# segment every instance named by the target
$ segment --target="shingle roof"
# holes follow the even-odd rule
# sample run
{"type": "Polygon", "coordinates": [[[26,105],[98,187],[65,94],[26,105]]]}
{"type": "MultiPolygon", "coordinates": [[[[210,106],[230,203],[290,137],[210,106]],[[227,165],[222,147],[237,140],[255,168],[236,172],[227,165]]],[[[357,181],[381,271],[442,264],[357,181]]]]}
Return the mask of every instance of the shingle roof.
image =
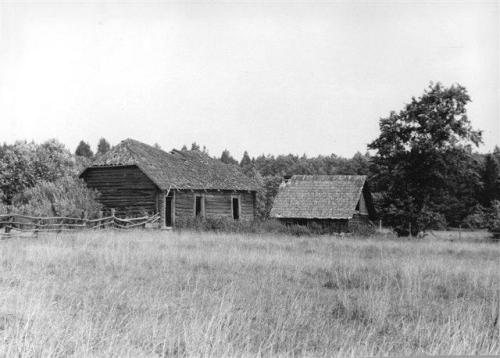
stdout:
{"type": "Polygon", "coordinates": [[[138,141],[131,139],[126,139],[99,158],[89,167],[84,170],[84,172],[94,167],[102,167],[135,165],[162,190],[175,189],[196,189],[237,190],[258,190],[259,185],[255,179],[247,177],[236,165],[225,164],[203,153],[195,151],[179,151],[175,150],[169,153],[138,141]]]}
{"type": "Polygon", "coordinates": [[[334,219],[347,219],[352,218],[361,195],[366,181],[366,176],[352,175],[294,175],[289,181],[282,185],[274,201],[273,207],[271,211],[271,217],[279,218],[334,219]]]}

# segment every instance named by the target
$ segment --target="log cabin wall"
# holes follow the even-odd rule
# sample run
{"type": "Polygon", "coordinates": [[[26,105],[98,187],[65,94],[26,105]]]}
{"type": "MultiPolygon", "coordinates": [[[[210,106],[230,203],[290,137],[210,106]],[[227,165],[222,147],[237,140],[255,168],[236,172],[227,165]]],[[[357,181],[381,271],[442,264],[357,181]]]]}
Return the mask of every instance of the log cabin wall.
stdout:
{"type": "Polygon", "coordinates": [[[192,191],[182,190],[175,193],[175,218],[189,217],[193,217],[195,208],[195,196],[200,194],[204,199],[204,217],[221,217],[232,218],[232,197],[240,197],[240,220],[253,220],[255,215],[255,193],[253,192],[210,191],[192,191]]]}
{"type": "Polygon", "coordinates": [[[99,200],[107,209],[114,208],[118,214],[127,214],[138,215],[145,211],[151,214],[157,212],[158,188],[137,166],[115,167],[89,168],[82,177],[86,182],[88,187],[97,190],[101,193],[99,200]]]}

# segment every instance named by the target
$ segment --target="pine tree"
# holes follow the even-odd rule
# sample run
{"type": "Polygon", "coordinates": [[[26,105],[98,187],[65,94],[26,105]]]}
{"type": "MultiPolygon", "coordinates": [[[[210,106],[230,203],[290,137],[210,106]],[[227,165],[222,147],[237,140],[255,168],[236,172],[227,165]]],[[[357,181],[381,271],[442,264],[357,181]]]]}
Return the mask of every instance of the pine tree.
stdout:
{"type": "Polygon", "coordinates": [[[238,162],[231,156],[230,152],[226,149],[222,152],[220,159],[223,163],[228,164],[238,165],[238,162]]]}
{"type": "Polygon", "coordinates": [[[247,175],[251,176],[253,174],[254,168],[255,167],[254,163],[250,157],[247,151],[245,151],[239,165],[244,173],[247,175]]]}
{"type": "Polygon", "coordinates": [[[101,138],[98,143],[97,150],[97,155],[102,155],[109,151],[110,149],[110,145],[106,140],[105,138],[101,138]]]}
{"type": "Polygon", "coordinates": [[[90,147],[90,145],[82,140],[81,140],[76,149],[75,154],[76,156],[80,156],[88,158],[92,158],[94,154],[93,153],[90,147]]]}
{"type": "Polygon", "coordinates": [[[498,162],[494,154],[488,154],[485,159],[484,169],[482,177],[483,183],[483,205],[490,206],[492,201],[496,200],[500,200],[500,170],[498,162]]]}

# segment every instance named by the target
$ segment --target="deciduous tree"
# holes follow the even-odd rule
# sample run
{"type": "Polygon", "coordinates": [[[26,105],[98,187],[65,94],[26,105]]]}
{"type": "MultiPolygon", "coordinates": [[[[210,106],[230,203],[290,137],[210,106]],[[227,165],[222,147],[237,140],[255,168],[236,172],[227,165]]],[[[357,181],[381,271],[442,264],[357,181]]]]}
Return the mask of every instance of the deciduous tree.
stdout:
{"type": "Polygon", "coordinates": [[[456,85],[446,88],[439,83],[435,84],[431,84],[421,97],[412,99],[399,113],[391,112],[389,116],[380,120],[380,136],[367,147],[377,152],[372,161],[377,169],[374,177],[377,191],[383,193],[383,217],[386,223],[393,226],[401,234],[408,234],[409,228],[414,233],[432,226],[445,225],[444,218],[452,224],[456,223],[460,218],[450,216],[450,212],[443,207],[462,200],[460,190],[470,185],[470,179],[476,184],[477,177],[468,178],[472,172],[468,170],[468,163],[472,153],[471,146],[481,143],[481,132],[472,128],[466,112],[466,104],[471,100],[464,86],[456,85]],[[427,219],[431,217],[441,218],[439,224],[427,219]]]}
{"type": "Polygon", "coordinates": [[[53,139],[39,145],[32,142],[17,142],[12,145],[5,146],[0,153],[0,189],[3,193],[3,199],[5,203],[10,204],[14,196],[33,186],[38,182],[43,180],[52,182],[66,175],[70,175],[75,174],[75,168],[71,153],[66,149],[64,145],[53,139]]]}

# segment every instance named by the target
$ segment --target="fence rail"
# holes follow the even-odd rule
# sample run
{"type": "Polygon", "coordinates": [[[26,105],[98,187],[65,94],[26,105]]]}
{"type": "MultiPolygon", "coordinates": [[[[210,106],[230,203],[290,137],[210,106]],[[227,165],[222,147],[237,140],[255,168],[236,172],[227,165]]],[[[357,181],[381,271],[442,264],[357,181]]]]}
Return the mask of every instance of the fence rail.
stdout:
{"type": "Polygon", "coordinates": [[[35,235],[40,232],[66,232],[80,230],[87,230],[110,229],[127,230],[140,227],[144,227],[158,223],[160,218],[159,214],[148,216],[129,218],[119,218],[112,212],[111,216],[95,219],[64,217],[37,217],[18,214],[8,214],[0,215],[0,238],[2,239],[26,234],[31,235],[35,235]]]}

